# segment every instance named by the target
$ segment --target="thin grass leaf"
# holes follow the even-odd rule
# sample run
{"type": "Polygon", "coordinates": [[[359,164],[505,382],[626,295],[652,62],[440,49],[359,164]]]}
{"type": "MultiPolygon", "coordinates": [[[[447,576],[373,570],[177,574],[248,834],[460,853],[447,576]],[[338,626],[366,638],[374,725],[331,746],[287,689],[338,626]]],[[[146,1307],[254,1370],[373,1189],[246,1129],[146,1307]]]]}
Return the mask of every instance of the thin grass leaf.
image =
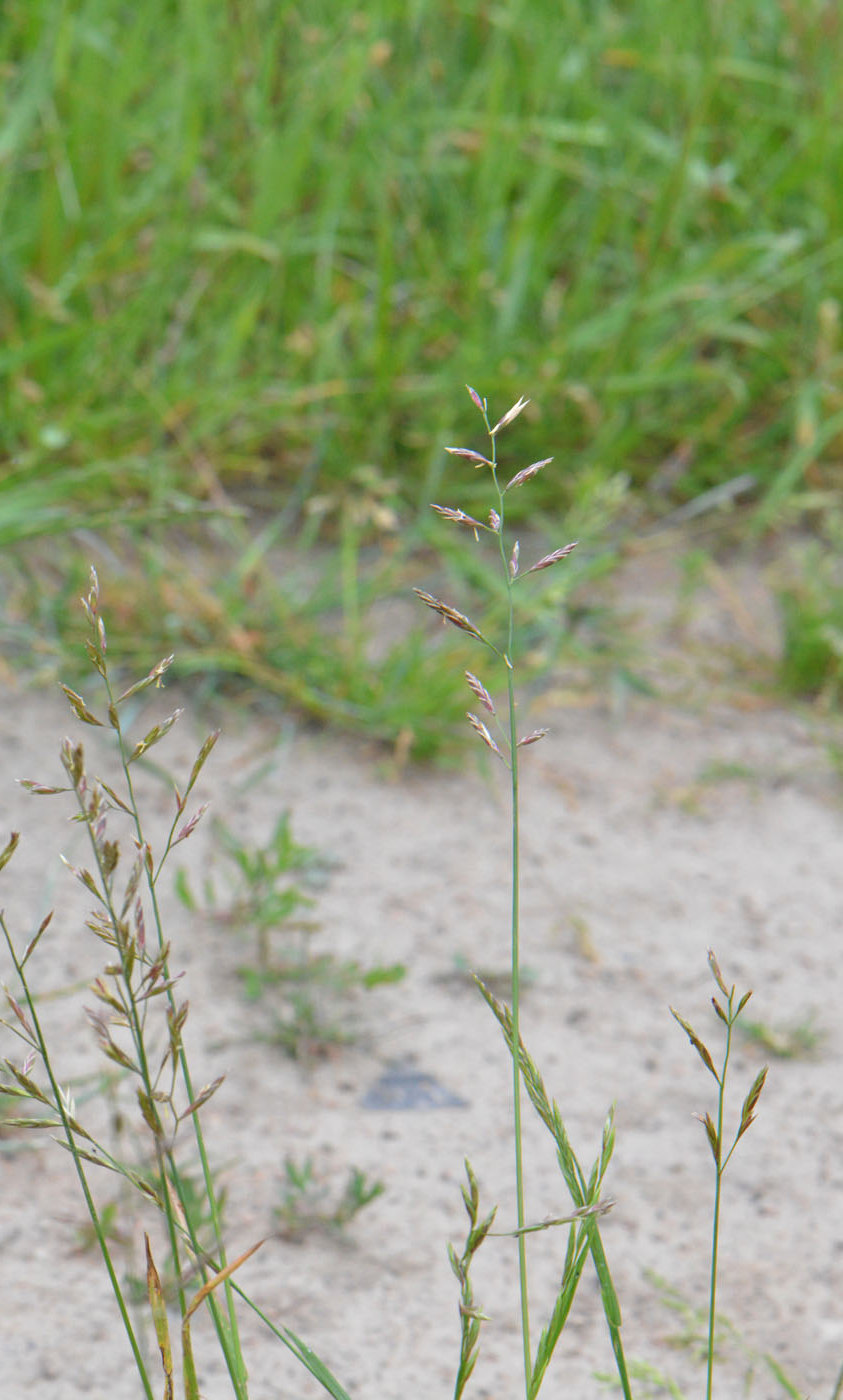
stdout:
{"type": "MultiPolygon", "coordinates": [[[[555,1348],[567,1321],[590,1250],[590,1244],[587,1233],[583,1230],[579,1247],[575,1243],[573,1258],[570,1258],[571,1251],[569,1243],[569,1255],[559,1291],[550,1317],[539,1338],[528,1391],[528,1400],[534,1400],[538,1394],[555,1348]]],[[[572,1238],[577,1233],[571,1230],[572,1238]]]]}

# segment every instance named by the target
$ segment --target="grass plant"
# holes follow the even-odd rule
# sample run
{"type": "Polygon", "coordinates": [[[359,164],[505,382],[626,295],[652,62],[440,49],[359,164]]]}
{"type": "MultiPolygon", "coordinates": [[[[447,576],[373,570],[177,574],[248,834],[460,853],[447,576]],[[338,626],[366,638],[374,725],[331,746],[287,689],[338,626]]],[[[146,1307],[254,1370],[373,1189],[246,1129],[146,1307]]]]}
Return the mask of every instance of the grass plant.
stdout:
{"type": "MultiPolygon", "coordinates": [[[[496,423],[490,418],[486,399],[468,386],[469,396],[482,418],[489,445],[483,453],[472,448],[452,447],[447,451],[488,476],[491,505],[484,520],[454,506],[433,505],[441,518],[492,541],[506,592],[506,610],[502,634],[494,639],[456,608],[424,590],[416,589],[417,596],[443,621],[468,635],[496,659],[496,675],[491,689],[471,670],[465,673],[467,687],[489,719],[489,724],[471,710],[466,716],[472,729],[509,772],[511,836],[510,1005],[502,1004],[478,978],[477,985],[498,1020],[511,1056],[516,1223],[509,1233],[516,1242],[519,1283],[521,1338],[525,1400],[535,1400],[566,1322],[586,1262],[591,1258],[598,1278],[603,1307],[624,1395],[630,1400],[631,1393],[621,1337],[621,1313],[601,1238],[598,1218],[611,1206],[599,1196],[614,1144],[613,1112],[608,1115],[597,1160],[586,1175],[572,1149],[558,1105],[549,1099],[540,1074],[521,1038],[520,837],[519,750],[539,742],[548,731],[540,729],[519,736],[516,708],[517,637],[516,592],[528,576],[555,566],[570,555],[576,544],[566,544],[540,556],[522,572],[519,540],[510,538],[507,526],[509,495],[537,477],[553,460],[544,457],[517,471],[504,483],[498,456],[498,438],[522,413],[529,403],[522,395],[496,423]],[[522,1081],[524,1090],[555,1142],[559,1166],[573,1201],[574,1214],[558,1220],[531,1226],[527,1221],[522,1119],[522,1081]],[[561,1285],[534,1353],[531,1333],[528,1268],[528,1237],[534,1231],[568,1224],[568,1243],[561,1285]],[[500,686],[505,692],[505,707],[501,717],[491,691],[500,686]]],[[[469,1189],[463,1193],[471,1228],[461,1257],[451,1248],[451,1263],[461,1287],[462,1347],[455,1394],[458,1398],[476,1361],[480,1316],[473,1308],[469,1272],[472,1257],[490,1232],[491,1215],[478,1225],[476,1178],[467,1163],[469,1189]]]]}
{"type": "MultiPolygon", "coordinates": [[[[520,542],[508,530],[509,495],[530,483],[552,463],[545,457],[517,470],[504,482],[498,454],[499,437],[526,409],[528,401],[522,396],[494,423],[486,400],[468,385],[469,396],[481,416],[489,445],[483,450],[453,446],[447,451],[487,476],[491,506],[484,519],[453,506],[433,505],[433,510],[448,522],[492,541],[506,591],[507,607],[503,634],[491,634],[448,602],[417,588],[419,599],[446,623],[465,633],[494,658],[495,675],[490,687],[470,670],[465,673],[466,684],[488,719],[469,711],[465,717],[484,744],[509,772],[511,834],[510,1005],[503,1004],[478,977],[477,986],[499,1023],[511,1056],[516,1224],[508,1233],[517,1246],[525,1398],[535,1400],[568,1317],[588,1257],[594,1266],[622,1393],[629,1400],[633,1393],[621,1335],[621,1310],[600,1232],[600,1218],[613,1204],[600,1196],[614,1146],[614,1110],[607,1115],[599,1153],[589,1173],[584,1171],[572,1148],[559,1107],[547,1094],[539,1069],[526,1050],[521,1033],[520,822],[519,751],[541,741],[548,731],[541,729],[518,735],[516,686],[518,667],[517,603],[526,578],[564,562],[576,547],[574,542],[553,549],[522,570],[520,542]],[[555,1142],[559,1167],[572,1200],[572,1215],[528,1225],[523,1151],[522,1088],[555,1142]],[[568,1243],[560,1287],[535,1350],[531,1335],[527,1244],[533,1232],[568,1225],[568,1243]],[[493,691],[505,692],[503,714],[499,714],[493,691]]],[[[712,998],[715,1013],[725,1027],[726,1042],[721,1067],[716,1069],[711,1054],[686,1021],[672,1011],[719,1087],[716,1123],[708,1113],[703,1120],[715,1165],[707,1356],[707,1400],[712,1400],[714,1378],[716,1301],[723,1174],[740,1139],[751,1125],[768,1070],[759,1072],[745,1099],[734,1139],[727,1150],[724,1138],[725,1097],[733,1030],[750,997],[749,991],[737,1001],[735,987],[727,988],[713,952],[709,951],[709,967],[725,1004],[712,998]]],[[[458,1400],[477,1361],[482,1315],[475,1306],[469,1268],[480,1245],[492,1235],[493,1211],[480,1222],[477,1179],[467,1162],[468,1189],[462,1188],[470,1226],[462,1255],[450,1248],[451,1265],[460,1285],[462,1344],[454,1399],[458,1400]]]]}
{"type": "MultiPolygon", "coordinates": [[[[29,963],[47,933],[52,915],[47,915],[21,952],[3,914],[0,923],[18,986],[5,994],[12,1019],[2,1022],[25,1045],[23,1062],[5,1061],[10,1079],[0,1085],[2,1095],[37,1108],[31,1116],[6,1119],[6,1126],[57,1129],[57,1140],[69,1151],[127,1337],[143,1394],[151,1400],[158,1388],[132,1320],[126,1287],[120,1282],[109,1237],[109,1216],[98,1207],[91,1168],[113,1172],[129,1182],[162,1219],[180,1321],[182,1381],[185,1400],[198,1400],[199,1393],[189,1320],[202,1304],[209,1310],[234,1396],[248,1400],[247,1370],[240,1343],[238,1304],[248,1305],[336,1400],[347,1400],[346,1393],[329,1370],[292,1331],[272,1322],[240,1288],[232,1276],[264,1240],[229,1260],[222,1228],[221,1205],[202,1126],[202,1108],[223,1083],[221,1079],[196,1089],[183,1037],[189,1004],[178,999],[178,980],[170,969],[171,948],[161,921],[159,881],[173,850],[193,833],[204,809],[187,814],[188,801],[217,739],[217,731],[203,742],[184,786],[174,785],[174,813],[159,853],[155,854],[136,799],[133,764],[168,734],[181,713],[178,709],[133,744],[124,730],[120,707],[150,686],[160,685],[172,658],[166,658],[140,680],[117,693],[111,679],[97,577],[93,572],[84,604],[89,626],[87,654],[105,693],[101,718],[76,691],[63,687],[75,717],[85,725],[112,732],[117,748],[118,783],[110,783],[88,772],[83,744],[65,740],[60,751],[69,786],[58,788],[27,779],[23,785],[38,797],[71,794],[90,841],[93,868],[69,867],[95,904],[86,926],[104,945],[108,961],[90,988],[99,1006],[89,1015],[103,1056],[124,1072],[128,1098],[146,1133],[154,1168],[152,1178],[119,1157],[80,1122],[71,1092],[62,1084],[30,982],[29,963]],[[111,833],[115,822],[124,825],[123,843],[133,853],[121,885],[121,841],[111,833]],[[190,1166],[183,1165],[183,1136],[192,1138],[190,1166]]],[[[147,1295],[165,1375],[165,1394],[173,1395],[174,1364],[164,1287],[146,1234],[147,1295]]],[[[0,869],[11,860],[20,839],[15,832],[0,855],[0,869]]]]}
{"type": "Polygon", "coordinates": [[[709,950],[708,959],[712,976],[724,1000],[712,996],[712,1005],[717,1018],[724,1027],[725,1042],[720,1069],[716,1068],[711,1053],[686,1020],[671,1008],[671,1013],[685,1032],[705,1067],[714,1078],[718,1087],[716,1122],[708,1111],[701,1119],[713,1157],[715,1174],[710,1275],[707,1350],[707,1400],[712,1400],[715,1354],[716,1302],[719,1254],[722,1190],[725,1172],[739,1141],[751,1125],[768,1072],[767,1067],[759,1071],[743,1101],[738,1125],[731,1143],[728,1147],[724,1133],[727,1079],[734,1029],[752,994],[749,990],[737,999],[736,986],[727,987],[713,951],[709,950]]]}

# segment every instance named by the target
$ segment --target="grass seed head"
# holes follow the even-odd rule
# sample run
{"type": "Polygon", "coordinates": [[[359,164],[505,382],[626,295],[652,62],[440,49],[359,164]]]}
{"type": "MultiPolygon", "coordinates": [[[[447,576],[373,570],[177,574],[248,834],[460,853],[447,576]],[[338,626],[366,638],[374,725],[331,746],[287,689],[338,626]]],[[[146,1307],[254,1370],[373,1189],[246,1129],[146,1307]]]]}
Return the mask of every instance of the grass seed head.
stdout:
{"type": "Polygon", "coordinates": [[[495,715],[496,711],[491,696],[485,687],[473,673],[466,671],[465,676],[467,682],[472,692],[490,714],[495,715]]]}
{"type": "Polygon", "coordinates": [[[507,484],[504,488],[505,491],[515,488],[537,475],[539,471],[552,462],[554,458],[547,458],[531,464],[517,473],[507,484]]]}
{"type": "Polygon", "coordinates": [[[730,994],[727,988],[724,980],[716,957],[713,949],[709,948],[707,954],[708,963],[713,977],[722,994],[728,999],[730,994]]]}
{"type": "Polygon", "coordinates": [[[550,567],[557,562],[571,553],[579,541],[575,541],[544,556],[526,572],[530,573],[539,571],[550,567]]]}
{"type": "Polygon", "coordinates": [[[493,439],[501,431],[515,420],[529,403],[530,400],[522,396],[503,416],[490,431],[490,435],[493,439]]]}
{"type": "Polygon", "coordinates": [[[492,737],[486,725],[476,716],[472,712],[467,712],[466,717],[471,725],[480,736],[485,744],[504,762],[504,757],[498,745],[492,737]]]}
{"type": "Polygon", "coordinates": [[[539,728],[517,741],[517,748],[528,746],[540,741],[549,732],[547,728],[539,728]]]}
{"type": "Polygon", "coordinates": [[[465,524],[472,528],[476,539],[478,530],[490,528],[461,510],[443,506],[432,503],[431,508],[444,518],[461,524],[465,524]]]}
{"type": "Polygon", "coordinates": [[[455,447],[446,447],[445,449],[449,454],[467,459],[473,462],[476,469],[484,465],[491,468],[495,465],[489,458],[478,452],[470,449],[455,447]]]}
{"type": "Polygon", "coordinates": [[[480,632],[467,617],[449,605],[422,590],[416,588],[412,591],[429,607],[441,616],[444,622],[448,622],[469,634],[482,641],[486,640],[480,632]]]}

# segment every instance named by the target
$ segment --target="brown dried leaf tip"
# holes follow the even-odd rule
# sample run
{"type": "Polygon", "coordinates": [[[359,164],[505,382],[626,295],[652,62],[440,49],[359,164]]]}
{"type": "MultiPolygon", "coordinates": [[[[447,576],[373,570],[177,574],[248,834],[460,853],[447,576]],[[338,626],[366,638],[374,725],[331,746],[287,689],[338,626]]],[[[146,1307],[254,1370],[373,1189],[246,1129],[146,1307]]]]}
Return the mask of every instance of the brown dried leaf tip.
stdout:
{"type": "Polygon", "coordinates": [[[482,634],[466,616],[437,598],[422,590],[415,588],[414,592],[427,606],[440,615],[445,622],[449,622],[456,627],[490,646],[491,645],[482,634]]]}
{"type": "Polygon", "coordinates": [[[467,712],[466,717],[471,725],[480,736],[485,744],[503,761],[506,762],[505,758],[498,745],[492,737],[486,725],[476,716],[472,712],[467,712]]]}

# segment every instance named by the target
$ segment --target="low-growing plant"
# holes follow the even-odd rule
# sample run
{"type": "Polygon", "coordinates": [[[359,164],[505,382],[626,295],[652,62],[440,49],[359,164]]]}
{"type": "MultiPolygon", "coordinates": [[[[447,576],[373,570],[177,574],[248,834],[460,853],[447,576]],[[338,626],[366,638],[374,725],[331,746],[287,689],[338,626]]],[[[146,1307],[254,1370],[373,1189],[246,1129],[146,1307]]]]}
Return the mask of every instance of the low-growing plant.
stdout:
{"type": "Polygon", "coordinates": [[[837,558],[817,545],[804,556],[799,581],[780,590],[778,598],[782,630],[782,654],[778,669],[782,686],[790,694],[801,698],[818,699],[832,705],[838,703],[843,689],[843,594],[837,558]]]}
{"type": "MultiPolygon", "coordinates": [[[[717,1331],[715,1340],[716,1354],[722,1358],[729,1353],[736,1355],[743,1367],[742,1391],[747,1400],[755,1391],[755,1384],[758,1377],[769,1387],[771,1377],[776,1384],[775,1394],[785,1396],[792,1400],[802,1400],[802,1395],[795,1383],[775,1358],[769,1352],[760,1352],[751,1346],[738,1327],[729,1318],[718,1312],[716,1320],[717,1331]]],[[[652,1270],[647,1270],[644,1275],[655,1291],[659,1301],[676,1321],[677,1330],[669,1335],[669,1343],[674,1349],[688,1351],[705,1365],[708,1354],[708,1310],[691,1301],[684,1292],[652,1270]]],[[[677,1400],[684,1400],[684,1394],[673,1379],[653,1370],[650,1379],[677,1400]]]]}
{"type": "MultiPolygon", "coordinates": [[[[402,964],[368,966],[312,949],[312,936],[322,927],[317,919],[301,916],[316,905],[315,893],[326,880],[331,863],[315,849],[297,843],[293,836],[289,811],[278,818],[269,841],[264,847],[248,845],[220,820],[213,824],[218,847],[232,869],[228,896],[218,894],[209,874],[203,880],[203,912],[236,934],[254,935],[254,960],[239,965],[238,971],[247,999],[264,1002],[265,1024],[253,1030],[255,1037],[278,1045],[294,1058],[307,1059],[355,1038],[347,1005],[355,992],[402,980],[406,970],[402,964]]],[[[177,872],[176,891],[186,907],[196,911],[200,906],[184,871],[177,872]]]]}
{"type": "Polygon", "coordinates": [[[370,1182],[359,1168],[351,1167],[342,1191],[338,1195],[319,1177],[311,1157],[300,1164],[290,1157],[286,1157],[280,1204],[273,1210],[278,1232],[283,1238],[297,1242],[316,1231],[340,1233],[362,1209],[383,1194],[385,1187],[381,1181],[370,1182]]]}

